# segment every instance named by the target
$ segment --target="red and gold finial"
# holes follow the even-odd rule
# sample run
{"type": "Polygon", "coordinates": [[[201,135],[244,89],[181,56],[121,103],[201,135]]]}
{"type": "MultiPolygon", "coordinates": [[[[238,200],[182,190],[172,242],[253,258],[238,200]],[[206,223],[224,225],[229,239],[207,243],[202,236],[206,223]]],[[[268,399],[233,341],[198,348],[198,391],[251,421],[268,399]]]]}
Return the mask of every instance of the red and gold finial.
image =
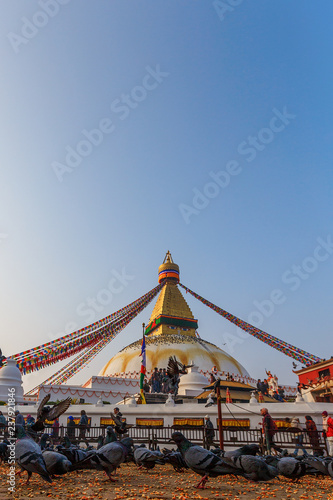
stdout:
{"type": "Polygon", "coordinates": [[[166,279],[171,282],[174,282],[175,284],[179,283],[179,266],[173,262],[172,257],[170,252],[169,250],[166,254],[165,258],[162,265],[159,266],[158,273],[159,279],[159,283],[166,279]]]}

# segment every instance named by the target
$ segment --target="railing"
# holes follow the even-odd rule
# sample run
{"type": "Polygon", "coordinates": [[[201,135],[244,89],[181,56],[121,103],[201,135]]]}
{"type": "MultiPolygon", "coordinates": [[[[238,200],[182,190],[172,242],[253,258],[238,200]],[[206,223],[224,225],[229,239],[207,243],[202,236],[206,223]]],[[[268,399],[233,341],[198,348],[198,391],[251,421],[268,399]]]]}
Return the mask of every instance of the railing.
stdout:
{"type": "MultiPolygon", "coordinates": [[[[172,433],[178,430],[182,432],[191,442],[206,447],[206,441],[204,428],[200,426],[196,427],[174,428],[176,427],[146,427],[134,426],[128,428],[127,436],[132,437],[135,443],[145,443],[149,448],[154,449],[161,445],[174,445],[171,439],[172,433]]],[[[225,428],[223,431],[223,439],[224,447],[240,447],[244,445],[253,443],[262,444],[262,452],[266,451],[262,443],[262,434],[261,429],[235,428],[225,428]]],[[[279,429],[274,436],[274,443],[278,446],[284,449],[296,449],[295,434],[287,429],[279,429]]],[[[81,431],[79,427],[69,427],[60,426],[58,436],[53,438],[54,443],[60,442],[68,432],[69,428],[70,441],[78,443],[81,431]]],[[[86,429],[85,436],[89,443],[96,443],[100,436],[106,437],[106,426],[98,427],[96,426],[86,429]]],[[[320,430],[317,434],[318,442],[318,448],[324,452],[328,453],[326,440],[323,436],[320,430]]],[[[301,431],[303,438],[303,442],[302,447],[309,451],[313,450],[313,446],[306,431],[301,431]]],[[[214,443],[219,447],[219,430],[214,428],[215,432],[214,443]]],[[[52,427],[46,427],[44,431],[52,437],[53,431],[52,427]]],[[[3,437],[5,428],[0,428],[0,440],[3,437]]]]}

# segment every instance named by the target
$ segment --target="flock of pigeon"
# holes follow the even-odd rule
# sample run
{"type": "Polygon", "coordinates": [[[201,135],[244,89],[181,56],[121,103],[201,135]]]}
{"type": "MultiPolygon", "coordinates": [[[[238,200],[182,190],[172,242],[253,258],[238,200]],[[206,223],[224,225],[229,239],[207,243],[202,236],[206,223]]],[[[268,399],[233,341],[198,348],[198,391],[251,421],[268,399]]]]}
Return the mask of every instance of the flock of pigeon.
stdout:
{"type": "MultiPolygon", "coordinates": [[[[181,432],[174,432],[170,441],[177,445],[177,450],[164,449],[151,451],[144,444],[136,446],[131,438],[126,437],[119,441],[111,426],[107,428],[106,438],[100,437],[97,448],[90,447],[82,449],[72,444],[67,437],[61,444],[55,447],[48,443],[49,435],[43,434],[38,444],[26,431],[21,425],[16,427],[16,460],[21,472],[27,471],[28,475],[27,484],[33,472],[40,475],[45,481],[51,482],[54,477],[78,470],[93,470],[104,471],[111,482],[116,480],[114,476],[118,467],[123,463],[133,461],[141,469],[151,470],[157,464],[161,465],[170,464],[176,472],[182,472],[186,469],[190,469],[203,477],[195,487],[203,488],[210,477],[226,475],[240,476],[253,481],[269,481],[280,475],[296,481],[304,475],[326,475],[333,478],[333,459],[329,457],[321,458],[310,456],[299,458],[288,456],[258,456],[259,446],[255,444],[246,445],[236,450],[225,452],[219,449],[210,451],[198,445],[192,444],[181,432]]],[[[5,460],[7,451],[7,445],[4,441],[0,446],[0,457],[5,460]]]]}

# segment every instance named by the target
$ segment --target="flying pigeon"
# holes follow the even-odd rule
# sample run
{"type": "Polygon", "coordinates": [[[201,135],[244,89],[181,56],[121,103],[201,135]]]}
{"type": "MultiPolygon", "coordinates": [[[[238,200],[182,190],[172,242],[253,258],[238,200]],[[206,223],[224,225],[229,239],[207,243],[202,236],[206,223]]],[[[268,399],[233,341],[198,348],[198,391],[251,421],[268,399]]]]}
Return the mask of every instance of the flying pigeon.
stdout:
{"type": "Polygon", "coordinates": [[[243,471],[231,463],[226,462],[215,454],[210,451],[192,443],[180,432],[174,432],[171,439],[176,443],[181,454],[187,466],[195,472],[203,477],[196,487],[203,489],[209,477],[216,477],[220,475],[234,474],[235,475],[245,475],[243,471]]]}
{"type": "Polygon", "coordinates": [[[45,481],[52,482],[46,467],[45,461],[42,454],[41,449],[35,441],[27,435],[23,427],[24,426],[16,425],[16,431],[17,439],[15,449],[16,460],[21,469],[28,471],[28,478],[26,484],[28,484],[32,473],[38,473],[45,481]]]}
{"type": "Polygon", "coordinates": [[[185,374],[187,373],[187,369],[193,366],[192,364],[190,365],[185,365],[178,361],[175,356],[170,356],[168,361],[167,372],[168,376],[171,378],[175,375],[185,374]]]}
{"type": "Polygon", "coordinates": [[[115,424],[115,429],[118,434],[126,434],[129,426],[118,416],[111,412],[110,414],[115,424]]]}
{"type": "Polygon", "coordinates": [[[48,402],[50,398],[50,393],[44,397],[39,406],[37,412],[37,418],[35,423],[30,426],[33,431],[38,432],[44,430],[45,426],[44,424],[45,420],[51,421],[54,420],[64,413],[69,407],[71,403],[71,399],[69,397],[55,405],[51,408],[44,405],[48,402]]]}

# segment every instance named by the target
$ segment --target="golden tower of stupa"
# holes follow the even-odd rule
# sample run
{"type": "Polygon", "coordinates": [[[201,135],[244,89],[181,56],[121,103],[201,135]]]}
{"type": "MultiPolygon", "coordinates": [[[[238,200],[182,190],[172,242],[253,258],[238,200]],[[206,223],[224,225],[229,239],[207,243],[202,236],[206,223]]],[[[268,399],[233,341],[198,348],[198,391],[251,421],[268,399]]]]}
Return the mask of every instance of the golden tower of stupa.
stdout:
{"type": "Polygon", "coordinates": [[[173,262],[170,252],[168,251],[164,260],[163,264],[159,266],[158,274],[160,283],[165,280],[165,285],[159,295],[148,325],[145,331],[146,335],[161,335],[179,333],[186,335],[196,336],[196,330],[198,326],[197,320],[195,320],[191,310],[177,286],[179,282],[179,266],[173,262]]]}
{"type": "MultiPolygon", "coordinates": [[[[170,252],[168,251],[163,262],[158,269],[159,283],[165,280],[165,284],[160,292],[145,331],[146,339],[146,360],[148,373],[156,367],[161,368],[167,368],[169,356],[174,356],[186,366],[194,362],[202,372],[208,372],[215,365],[218,370],[241,376],[250,376],[244,367],[235,359],[215,345],[197,336],[198,323],[177,285],[179,281],[179,266],[173,262],[170,252]]],[[[114,376],[129,377],[140,372],[141,359],[140,355],[142,338],[127,346],[107,362],[98,375],[103,376],[114,376]]]]}

